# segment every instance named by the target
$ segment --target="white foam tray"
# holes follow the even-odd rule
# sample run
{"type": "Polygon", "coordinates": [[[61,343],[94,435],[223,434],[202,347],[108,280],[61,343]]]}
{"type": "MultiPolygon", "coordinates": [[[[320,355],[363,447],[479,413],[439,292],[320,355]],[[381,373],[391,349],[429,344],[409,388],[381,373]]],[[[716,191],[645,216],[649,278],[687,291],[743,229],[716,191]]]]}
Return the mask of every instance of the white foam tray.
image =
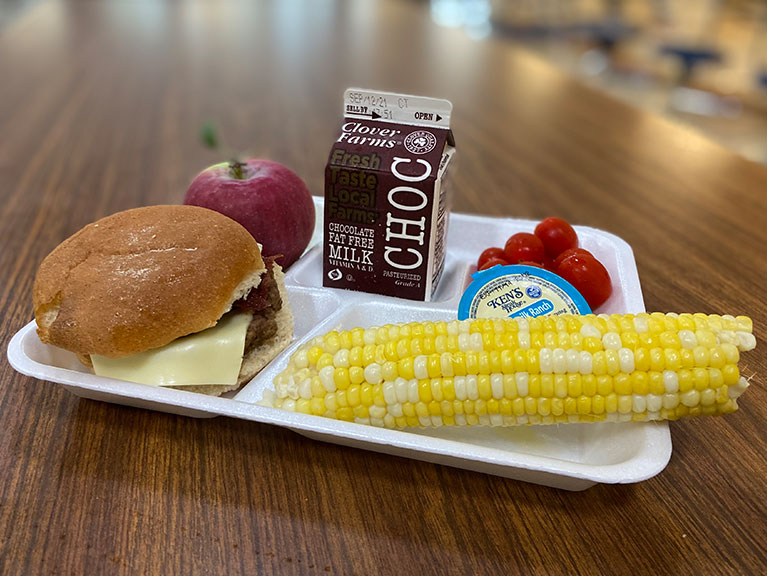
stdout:
{"type": "MultiPolygon", "coordinates": [[[[462,290],[468,284],[478,254],[489,245],[502,245],[506,238],[517,231],[532,231],[536,222],[455,214],[450,219],[446,268],[433,302],[422,303],[322,287],[321,199],[316,199],[318,220],[314,237],[304,256],[285,275],[290,304],[295,316],[295,342],[247,385],[228,397],[212,397],[185,391],[147,386],[90,375],[73,354],[41,343],[32,321],[12,338],[7,351],[10,364],[22,374],[59,384],[80,397],[194,417],[226,416],[286,427],[314,439],[452,466],[569,490],[583,490],[597,483],[629,483],[642,481],[659,473],[669,463],[672,447],[667,423],[606,423],[500,428],[487,427],[389,430],[259,406],[265,388],[273,389],[273,377],[286,366],[289,355],[305,340],[330,330],[402,322],[455,318],[462,290]]],[[[644,306],[633,254],[627,243],[612,234],[586,227],[576,227],[582,246],[595,254],[607,266],[614,283],[614,294],[597,312],[642,312],[644,306]]]]}

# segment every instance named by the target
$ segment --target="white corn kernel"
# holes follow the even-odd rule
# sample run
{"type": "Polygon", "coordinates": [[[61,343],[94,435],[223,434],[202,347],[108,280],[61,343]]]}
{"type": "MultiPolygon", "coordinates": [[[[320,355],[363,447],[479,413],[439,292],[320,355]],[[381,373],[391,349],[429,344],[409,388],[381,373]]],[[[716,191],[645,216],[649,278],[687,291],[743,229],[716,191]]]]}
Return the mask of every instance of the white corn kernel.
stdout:
{"type": "Polygon", "coordinates": [[[492,394],[493,398],[498,399],[503,398],[504,394],[503,375],[498,373],[493,373],[491,376],[491,384],[492,394]]]}
{"type": "Polygon", "coordinates": [[[736,334],[737,346],[740,351],[749,351],[754,349],[756,345],[756,340],[754,335],[748,332],[738,331],[736,334]]]}
{"type": "Polygon", "coordinates": [[[419,394],[419,387],[417,379],[412,379],[408,381],[408,402],[415,404],[420,401],[419,394]]]}
{"type": "Polygon", "coordinates": [[[297,351],[291,360],[291,361],[296,368],[304,368],[308,367],[308,356],[306,348],[302,348],[297,351]]]}
{"type": "Polygon", "coordinates": [[[630,374],[635,371],[635,366],[634,355],[633,351],[627,348],[620,348],[618,351],[619,363],[621,372],[628,374],[630,374]]]}
{"type": "Polygon", "coordinates": [[[470,334],[462,332],[458,334],[458,346],[460,351],[465,352],[470,351],[470,345],[471,347],[470,338],[470,334]]]}
{"type": "Polygon", "coordinates": [[[680,395],[680,400],[682,404],[688,407],[692,407],[697,406],[700,402],[701,396],[699,391],[694,389],[680,395]]]}
{"type": "Polygon", "coordinates": [[[580,332],[581,336],[586,337],[592,337],[601,339],[602,335],[598,328],[596,326],[589,324],[585,324],[581,326],[580,332]]]}
{"type": "Polygon", "coordinates": [[[382,379],[382,370],[380,365],[374,362],[370,364],[364,368],[364,378],[368,383],[376,385],[381,383],[382,379]]]}
{"type": "Polygon", "coordinates": [[[737,399],[748,387],[749,383],[744,377],[740,377],[737,383],[729,387],[727,391],[729,398],[733,400],[737,399]]]}
{"type": "Polygon", "coordinates": [[[520,331],[517,335],[519,348],[525,350],[530,348],[530,335],[528,331],[520,331]]]}
{"type": "Polygon", "coordinates": [[[566,373],[567,369],[567,363],[566,354],[564,350],[560,348],[557,348],[552,351],[552,356],[553,372],[556,374],[562,374],[566,373]]]}
{"type": "Polygon", "coordinates": [[[305,378],[298,387],[299,395],[301,398],[310,399],[312,398],[311,383],[311,378],[305,378]]]}
{"type": "Polygon", "coordinates": [[[414,359],[413,364],[414,374],[415,378],[420,379],[424,379],[428,378],[427,357],[424,355],[419,355],[414,359]]]}
{"type": "Polygon", "coordinates": [[[462,401],[467,399],[466,387],[465,376],[456,376],[453,381],[454,383],[455,394],[457,399],[462,401]]]}
{"type": "Polygon", "coordinates": [[[539,365],[541,374],[550,374],[553,372],[553,368],[552,351],[548,348],[541,348],[539,352],[539,365]]]}
{"type": "Polygon", "coordinates": [[[648,394],[646,399],[647,401],[647,412],[659,412],[663,406],[662,397],[661,395],[653,394],[648,394]]]}
{"type": "Polygon", "coordinates": [[[579,355],[579,372],[584,375],[593,373],[593,358],[592,354],[586,351],[581,351],[579,355]]]}
{"type": "Polygon", "coordinates": [[[606,332],[602,337],[602,342],[605,349],[612,349],[616,350],[621,348],[622,344],[621,339],[619,334],[615,332],[606,332]]]}
{"type": "Polygon", "coordinates": [[[333,359],[333,363],[335,367],[349,367],[349,349],[339,349],[334,355],[333,359]]]}
{"type": "Polygon", "coordinates": [[[452,354],[448,352],[444,352],[441,356],[440,359],[442,376],[450,378],[454,376],[454,373],[452,363],[452,354]]]}
{"type": "Polygon", "coordinates": [[[529,380],[527,372],[519,372],[515,374],[515,378],[517,390],[519,396],[524,397],[528,395],[529,389],[529,380]]]}
{"type": "Polygon", "coordinates": [[[645,397],[641,395],[635,394],[633,397],[632,406],[633,412],[637,413],[641,413],[645,411],[647,406],[646,405],[646,401],[645,397]]]}
{"type": "Polygon", "coordinates": [[[481,333],[474,333],[470,335],[470,350],[479,352],[483,350],[483,341],[481,333]]]}
{"type": "Polygon", "coordinates": [[[387,405],[392,405],[397,403],[396,387],[394,382],[385,382],[382,388],[384,399],[387,405]]]}
{"type": "Polygon", "coordinates": [[[669,410],[673,409],[677,407],[679,403],[679,395],[675,393],[668,393],[663,395],[662,404],[663,402],[663,408],[669,410]]]}
{"type": "Polygon", "coordinates": [[[705,406],[709,406],[714,404],[716,400],[716,391],[710,388],[707,388],[701,392],[701,396],[700,401],[701,405],[705,406]]]}
{"type": "Polygon", "coordinates": [[[381,406],[373,405],[369,407],[369,414],[372,420],[374,418],[379,419],[383,419],[387,412],[386,408],[381,406]]]}
{"type": "Polygon", "coordinates": [[[409,383],[407,380],[402,377],[397,377],[395,381],[396,400],[398,404],[402,404],[409,401],[408,395],[409,383]]]}
{"type": "Polygon", "coordinates": [[[678,336],[680,340],[682,348],[689,349],[693,349],[697,344],[697,338],[695,334],[692,330],[687,329],[683,329],[678,331],[678,336]]]}
{"type": "Polygon", "coordinates": [[[679,390],[678,376],[676,372],[671,370],[666,370],[662,372],[663,376],[663,381],[665,390],[667,393],[674,394],[678,392],[679,390]]]}
{"type": "Polygon", "coordinates": [[[477,379],[476,375],[468,375],[465,377],[466,387],[466,394],[469,400],[477,400],[479,396],[478,397],[478,392],[477,379]]]}
{"type": "Polygon", "coordinates": [[[649,331],[649,325],[647,317],[641,316],[636,316],[634,319],[634,326],[637,333],[643,333],[649,331]]]}
{"type": "Polygon", "coordinates": [[[570,373],[579,373],[579,361],[580,357],[579,352],[574,349],[568,349],[566,352],[566,359],[567,371],[570,373]]]}
{"type": "Polygon", "coordinates": [[[334,378],[334,372],[335,370],[333,366],[326,366],[319,371],[320,380],[322,384],[328,392],[336,392],[336,386],[334,378]]]}

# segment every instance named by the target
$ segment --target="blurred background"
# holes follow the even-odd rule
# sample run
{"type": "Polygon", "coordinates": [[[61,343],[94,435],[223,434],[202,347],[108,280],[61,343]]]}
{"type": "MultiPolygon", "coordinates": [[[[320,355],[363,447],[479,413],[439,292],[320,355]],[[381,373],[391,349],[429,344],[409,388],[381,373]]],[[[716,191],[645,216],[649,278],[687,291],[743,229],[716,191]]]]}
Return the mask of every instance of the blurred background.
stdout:
{"type": "MultiPolygon", "coordinates": [[[[435,27],[446,28],[475,42],[506,42],[522,47],[592,87],[635,106],[687,126],[752,161],[767,165],[767,0],[405,0],[428,6],[435,27]]],[[[247,31],[232,29],[232,15],[240,13],[245,27],[249,18],[274,19],[275,34],[284,46],[283,63],[290,65],[290,53],[310,50],[316,24],[343,31],[343,38],[334,40],[355,47],[343,56],[343,63],[324,62],[325,73],[332,74],[344,66],[350,83],[393,90],[418,91],[418,82],[400,82],[398,74],[387,74],[387,67],[368,65],[367,59],[380,60],[379,55],[369,53],[369,35],[391,33],[378,25],[381,4],[358,0],[337,4],[323,0],[307,3],[295,0],[281,0],[270,5],[249,1],[220,3],[203,0],[168,2],[157,0],[123,0],[104,4],[104,9],[122,19],[121,7],[132,6],[130,15],[141,14],[141,22],[127,17],[120,27],[130,38],[130,44],[159,42],[168,11],[189,4],[205,35],[190,41],[190,57],[199,61],[189,68],[193,73],[204,59],[206,41],[222,43],[237,56],[260,45],[257,38],[247,39],[247,31]],[[320,14],[331,19],[312,24],[305,21],[320,14]]],[[[67,6],[80,3],[73,0],[0,0],[0,28],[40,4],[59,5],[61,22],[49,23],[55,36],[67,25],[67,6]]],[[[460,69],[439,71],[446,78],[467,73],[465,67],[471,60],[471,49],[460,42],[462,55],[448,49],[445,58],[460,69]]],[[[429,39],[410,37],[404,25],[400,36],[413,44],[412,49],[430,50],[429,39]]],[[[393,47],[400,58],[409,47],[393,47]]],[[[27,38],[28,45],[43,39],[27,38]]],[[[90,3],[98,11],[99,2],[90,3]]]]}
{"type": "Polygon", "coordinates": [[[524,46],[552,64],[596,88],[637,107],[651,111],[696,130],[724,146],[755,162],[767,164],[767,0],[430,0],[432,18],[438,25],[463,29],[468,36],[480,42],[493,37],[524,46]]]}

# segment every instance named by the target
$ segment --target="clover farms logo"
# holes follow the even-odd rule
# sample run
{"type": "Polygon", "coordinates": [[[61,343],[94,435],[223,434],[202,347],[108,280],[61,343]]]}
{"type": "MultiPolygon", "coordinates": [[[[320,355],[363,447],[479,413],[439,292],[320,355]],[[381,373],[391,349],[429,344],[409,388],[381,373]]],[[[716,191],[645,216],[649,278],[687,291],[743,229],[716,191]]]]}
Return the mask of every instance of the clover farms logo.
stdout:
{"type": "Polygon", "coordinates": [[[404,143],[407,150],[415,154],[426,154],[434,149],[437,141],[435,136],[429,132],[421,130],[418,130],[411,133],[405,138],[404,143]]]}

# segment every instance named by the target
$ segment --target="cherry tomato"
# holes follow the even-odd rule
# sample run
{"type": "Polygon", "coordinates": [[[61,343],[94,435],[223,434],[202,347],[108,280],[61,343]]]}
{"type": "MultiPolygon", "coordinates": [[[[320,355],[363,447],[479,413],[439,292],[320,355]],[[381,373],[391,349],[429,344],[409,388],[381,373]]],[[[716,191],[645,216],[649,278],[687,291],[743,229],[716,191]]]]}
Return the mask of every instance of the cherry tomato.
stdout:
{"type": "Polygon", "coordinates": [[[507,261],[501,258],[496,257],[492,257],[485,261],[483,265],[478,268],[478,270],[484,270],[494,267],[492,266],[500,265],[505,266],[510,264],[507,261]]]}
{"type": "Polygon", "coordinates": [[[491,258],[500,258],[505,260],[504,254],[504,250],[499,247],[490,247],[483,251],[480,255],[477,263],[478,269],[483,269],[482,266],[491,258]]]}
{"type": "Polygon", "coordinates": [[[575,253],[564,259],[558,267],[556,273],[570,283],[584,298],[592,309],[596,309],[608,299],[612,292],[612,287],[609,274],[604,266],[594,257],[575,253]]]}
{"type": "Polygon", "coordinates": [[[520,260],[519,265],[531,266],[540,268],[544,268],[544,265],[540,263],[529,261],[521,261],[520,260]]]}
{"type": "Polygon", "coordinates": [[[544,220],[537,225],[535,229],[535,235],[540,238],[545,248],[546,254],[551,258],[555,258],[564,251],[578,246],[578,238],[576,233],[569,223],[560,218],[551,217],[544,220]]]}
{"type": "Polygon", "coordinates": [[[533,234],[521,232],[511,236],[507,241],[504,248],[505,259],[511,264],[515,264],[524,261],[543,263],[546,255],[544,246],[541,240],[533,234]]]}
{"type": "Polygon", "coordinates": [[[586,256],[594,257],[592,253],[582,248],[571,248],[564,251],[555,258],[553,262],[553,271],[557,271],[556,270],[564,259],[574,254],[580,254],[586,256]]]}

